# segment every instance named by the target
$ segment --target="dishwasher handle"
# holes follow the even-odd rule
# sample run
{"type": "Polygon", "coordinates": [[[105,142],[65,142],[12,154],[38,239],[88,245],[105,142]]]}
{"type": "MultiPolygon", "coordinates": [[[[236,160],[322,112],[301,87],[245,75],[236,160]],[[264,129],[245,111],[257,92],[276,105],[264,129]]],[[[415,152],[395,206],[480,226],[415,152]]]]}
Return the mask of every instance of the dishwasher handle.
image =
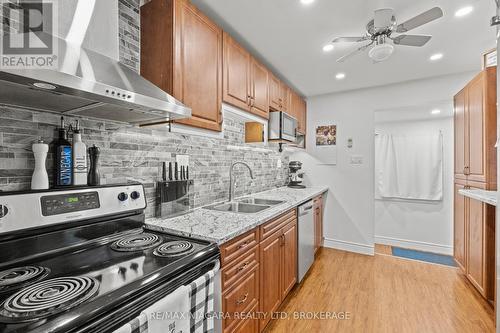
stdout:
{"type": "Polygon", "coordinates": [[[302,216],[308,214],[313,208],[313,206],[312,199],[304,204],[300,206],[299,205],[298,212],[298,216],[302,216]]]}

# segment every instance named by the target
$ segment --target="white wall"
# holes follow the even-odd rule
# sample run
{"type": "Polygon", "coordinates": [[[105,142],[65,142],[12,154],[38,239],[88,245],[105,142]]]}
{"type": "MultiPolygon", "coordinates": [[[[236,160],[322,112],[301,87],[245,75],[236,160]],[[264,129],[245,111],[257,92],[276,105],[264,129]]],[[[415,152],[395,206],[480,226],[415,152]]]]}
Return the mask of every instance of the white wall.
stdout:
{"type": "Polygon", "coordinates": [[[333,123],[337,124],[338,163],[334,166],[326,165],[318,165],[314,158],[305,152],[293,152],[290,160],[301,160],[307,173],[306,180],[311,185],[329,185],[330,192],[326,201],[324,225],[325,246],[354,251],[360,253],[373,254],[375,209],[374,196],[374,110],[387,109],[411,105],[421,105],[431,101],[450,100],[475,74],[470,72],[424,80],[413,81],[392,85],[313,97],[308,99],[307,135],[307,147],[313,146],[315,138],[314,134],[316,125],[333,123]],[[362,155],[364,160],[363,165],[350,165],[351,155],[362,155]],[[353,138],[354,145],[350,150],[346,144],[348,138],[353,138]]]}
{"type": "Polygon", "coordinates": [[[380,198],[375,187],[375,243],[384,244],[451,255],[453,251],[453,180],[454,146],[453,119],[450,115],[454,112],[452,105],[448,104],[445,111],[441,106],[441,111],[448,117],[435,117],[430,115],[429,108],[423,107],[421,111],[427,119],[386,122],[379,123],[377,120],[380,113],[391,115],[395,112],[406,113],[398,110],[376,112],[376,120],[375,129],[376,133],[385,134],[419,136],[434,135],[441,131],[443,138],[443,200],[437,201],[392,200],[380,198]]]}

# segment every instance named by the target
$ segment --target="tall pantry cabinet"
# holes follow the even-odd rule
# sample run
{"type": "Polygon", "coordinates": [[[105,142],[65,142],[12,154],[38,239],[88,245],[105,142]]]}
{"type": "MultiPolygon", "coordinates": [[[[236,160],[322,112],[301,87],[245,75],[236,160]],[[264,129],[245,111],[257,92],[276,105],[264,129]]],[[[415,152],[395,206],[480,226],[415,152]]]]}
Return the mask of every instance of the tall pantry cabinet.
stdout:
{"type": "Polygon", "coordinates": [[[476,200],[465,197],[458,193],[460,189],[473,189],[496,190],[496,117],[497,113],[496,104],[496,67],[488,67],[471,80],[454,98],[455,157],[454,170],[455,177],[454,194],[454,259],[469,280],[473,284],[483,297],[492,302],[494,298],[495,284],[495,207],[476,200]]]}

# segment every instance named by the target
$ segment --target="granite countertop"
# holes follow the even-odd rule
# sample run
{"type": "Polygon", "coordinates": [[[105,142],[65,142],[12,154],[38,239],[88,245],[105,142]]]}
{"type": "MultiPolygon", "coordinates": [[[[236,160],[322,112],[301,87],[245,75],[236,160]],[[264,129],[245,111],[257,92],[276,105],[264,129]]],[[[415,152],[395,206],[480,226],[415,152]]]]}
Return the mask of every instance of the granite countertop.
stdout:
{"type": "Polygon", "coordinates": [[[497,191],[491,191],[476,189],[460,189],[458,192],[464,196],[477,200],[481,201],[494,206],[497,206],[497,191]]]}
{"type": "Polygon", "coordinates": [[[152,218],[146,219],[146,228],[194,238],[206,240],[222,244],[262,224],[292,208],[297,206],[327,191],[328,187],[310,187],[303,189],[294,189],[286,187],[279,188],[253,194],[245,197],[254,197],[268,199],[281,200],[286,202],[254,214],[240,214],[228,212],[221,212],[199,208],[196,209],[191,212],[181,216],[166,219],[158,218],[152,218]]]}

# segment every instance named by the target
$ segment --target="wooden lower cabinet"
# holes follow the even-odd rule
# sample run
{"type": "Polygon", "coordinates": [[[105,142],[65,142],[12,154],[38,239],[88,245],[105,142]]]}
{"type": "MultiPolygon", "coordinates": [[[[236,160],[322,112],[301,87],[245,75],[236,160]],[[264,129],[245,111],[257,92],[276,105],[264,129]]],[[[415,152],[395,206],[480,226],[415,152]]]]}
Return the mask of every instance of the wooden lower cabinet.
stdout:
{"type": "Polygon", "coordinates": [[[236,332],[262,332],[271,319],[272,313],[276,311],[297,282],[297,262],[298,254],[297,231],[297,216],[295,208],[250,231],[220,246],[222,270],[222,310],[225,315],[223,321],[223,333],[236,332]]]}
{"type": "Polygon", "coordinates": [[[261,312],[267,314],[261,318],[260,327],[264,328],[270,320],[270,314],[276,311],[281,303],[282,299],[281,284],[281,274],[283,263],[282,236],[282,232],[277,232],[262,242],[260,247],[261,273],[261,282],[262,280],[260,295],[260,308],[261,312]]]}
{"type": "MultiPolygon", "coordinates": [[[[241,323],[251,316],[252,310],[257,308],[259,301],[259,283],[260,279],[259,274],[259,266],[257,265],[246,275],[241,279],[235,283],[233,287],[223,292],[222,301],[223,312],[227,313],[227,315],[223,321],[223,332],[240,332],[239,327],[246,326],[241,323]]],[[[253,324],[258,326],[258,323],[253,324]]]]}
{"type": "MultiPolygon", "coordinates": [[[[292,215],[288,217],[288,223],[271,235],[261,241],[260,249],[261,277],[260,311],[262,315],[260,322],[261,332],[271,319],[273,313],[276,312],[283,301],[295,285],[297,281],[297,257],[298,253],[297,244],[297,217],[294,210],[292,215]]],[[[261,226],[261,230],[265,230],[268,225],[276,224],[276,221],[282,219],[283,215],[261,226]]]]}
{"type": "Polygon", "coordinates": [[[454,255],[455,261],[460,268],[465,272],[466,266],[466,213],[466,197],[465,197],[459,193],[459,189],[464,189],[466,185],[465,182],[457,181],[454,186],[454,255]]]}
{"type": "Polygon", "coordinates": [[[456,179],[455,188],[454,217],[454,254],[455,260],[468,279],[475,287],[483,297],[490,301],[494,301],[495,283],[495,207],[474,199],[468,198],[459,194],[458,190],[463,188],[472,189],[486,189],[486,183],[470,182],[466,182],[456,179]]]}
{"type": "Polygon", "coordinates": [[[313,200],[314,218],[314,233],[315,235],[314,246],[315,254],[319,248],[322,247],[323,239],[323,201],[322,196],[318,196],[313,200]]]}

